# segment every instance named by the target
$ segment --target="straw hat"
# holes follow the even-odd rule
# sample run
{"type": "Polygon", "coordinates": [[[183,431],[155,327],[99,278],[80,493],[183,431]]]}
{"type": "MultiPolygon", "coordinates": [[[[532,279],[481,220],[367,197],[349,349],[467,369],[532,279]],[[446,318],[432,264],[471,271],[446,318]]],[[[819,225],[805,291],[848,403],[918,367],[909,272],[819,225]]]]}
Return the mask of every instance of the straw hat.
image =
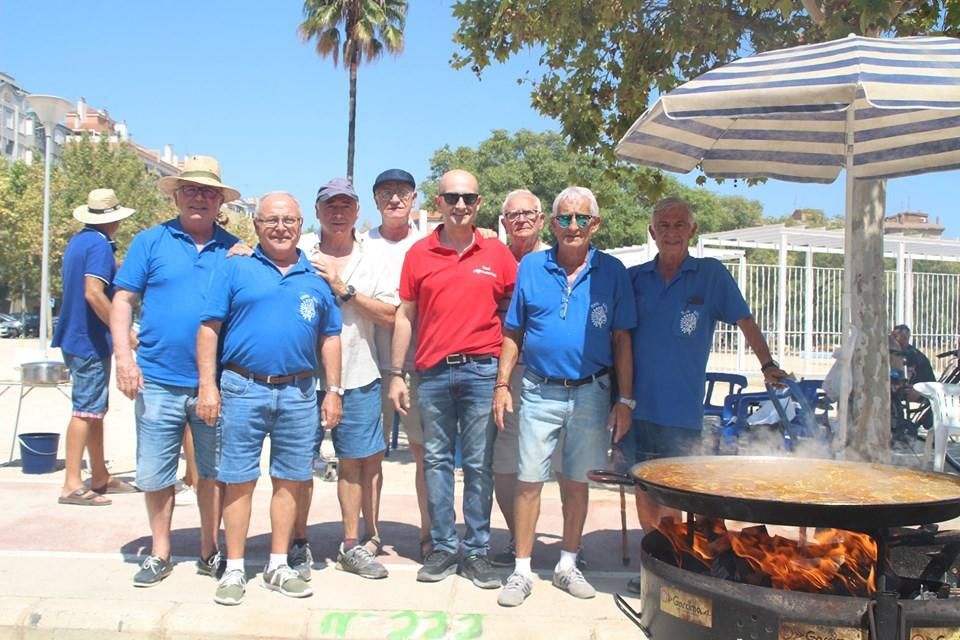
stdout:
{"type": "Polygon", "coordinates": [[[87,203],[74,209],[73,214],[74,218],[86,224],[105,224],[125,219],[135,213],[134,209],[120,206],[118,198],[112,189],[101,188],[89,191],[87,203]]]}
{"type": "Polygon", "coordinates": [[[189,183],[220,188],[225,202],[229,202],[240,198],[240,192],[222,183],[219,163],[215,158],[208,156],[191,156],[185,160],[182,172],[177,176],[167,176],[160,179],[158,185],[161,191],[166,194],[172,196],[174,191],[183,183],[189,183]]]}

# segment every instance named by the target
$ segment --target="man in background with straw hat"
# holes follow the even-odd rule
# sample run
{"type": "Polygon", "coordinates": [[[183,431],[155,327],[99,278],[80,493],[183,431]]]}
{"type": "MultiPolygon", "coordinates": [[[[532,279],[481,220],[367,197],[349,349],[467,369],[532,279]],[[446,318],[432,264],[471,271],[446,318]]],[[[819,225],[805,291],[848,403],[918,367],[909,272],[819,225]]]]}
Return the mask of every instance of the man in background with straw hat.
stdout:
{"type": "Polygon", "coordinates": [[[86,225],[68,242],[63,260],[63,292],[62,309],[52,341],[52,347],[59,347],[72,376],[72,415],[66,433],[66,469],[64,482],[58,502],[62,504],[86,506],[107,506],[112,501],[102,496],[106,493],[128,493],[136,490],[128,483],[111,477],[105,463],[103,433],[103,420],[108,407],[108,392],[112,347],[109,326],[113,280],[116,270],[114,237],[122,221],[134,213],[134,209],[121,206],[113,189],[95,189],[89,193],[87,203],[73,210],[73,217],[86,225]],[[81,476],[81,464],[85,447],[90,459],[91,480],[89,489],[84,486],[81,476]]]}
{"type": "Polygon", "coordinates": [[[136,401],[137,455],[137,484],[144,493],[152,535],[152,549],[133,581],[137,587],[153,587],[171,573],[170,533],[181,438],[187,421],[191,425],[200,480],[197,489],[201,526],[201,545],[197,573],[217,578],[223,567],[217,542],[220,518],[220,489],[217,483],[219,424],[210,428],[195,414],[198,379],[196,360],[196,338],[203,301],[213,273],[238,239],[215,224],[222,203],[240,198],[238,191],[222,183],[219,164],[213,157],[195,156],[188,158],[180,175],[160,178],[159,189],[173,198],[180,214],[173,219],[137,234],[115,279],[116,292],[111,317],[119,390],[136,401]],[[142,299],[139,344],[135,362],[129,336],[135,305],[142,299]]]}

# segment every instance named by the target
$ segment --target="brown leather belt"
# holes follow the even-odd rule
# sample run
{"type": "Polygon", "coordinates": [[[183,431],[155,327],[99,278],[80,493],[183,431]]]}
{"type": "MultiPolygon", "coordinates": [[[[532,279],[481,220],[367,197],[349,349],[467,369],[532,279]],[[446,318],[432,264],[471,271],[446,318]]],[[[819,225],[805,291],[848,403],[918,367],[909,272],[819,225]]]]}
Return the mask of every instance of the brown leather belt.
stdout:
{"type": "Polygon", "coordinates": [[[225,363],[224,369],[232,371],[244,377],[249,378],[262,383],[273,385],[281,385],[303,379],[314,377],[314,371],[310,370],[292,374],[280,375],[264,375],[251,372],[250,371],[232,363],[225,363]]]}

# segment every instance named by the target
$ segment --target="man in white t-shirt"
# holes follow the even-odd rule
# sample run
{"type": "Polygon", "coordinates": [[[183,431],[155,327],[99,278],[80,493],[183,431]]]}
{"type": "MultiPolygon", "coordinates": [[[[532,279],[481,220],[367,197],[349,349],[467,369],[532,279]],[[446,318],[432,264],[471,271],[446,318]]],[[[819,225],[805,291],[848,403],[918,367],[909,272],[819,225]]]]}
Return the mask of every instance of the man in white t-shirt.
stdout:
{"type": "MultiPolygon", "coordinates": [[[[340,307],[343,323],[340,339],[342,356],[341,389],[320,384],[325,393],[340,393],[343,397],[343,417],[331,434],[338,461],[338,493],[343,525],[343,538],[337,558],[337,568],[371,579],[387,578],[387,569],[375,559],[382,546],[378,528],[379,493],[382,486],[382,461],[385,449],[381,409],[381,376],[376,354],[375,327],[392,328],[398,303],[399,269],[394,267],[385,254],[354,233],[359,214],[359,197],[348,180],[335,177],[318,190],[316,210],[321,227],[317,243],[306,251],[319,276],[327,281],[340,307]],[[359,523],[362,511],[365,534],[361,537],[359,523]]],[[[305,542],[306,513],[297,522],[302,529],[297,531],[291,555],[305,542]]],[[[309,510],[309,500],[301,500],[297,510],[309,510]]],[[[302,575],[310,569],[301,565],[297,567],[302,575]]]]}
{"type": "MultiPolygon", "coordinates": [[[[401,169],[389,169],[377,175],[373,187],[374,200],[381,216],[381,224],[361,234],[365,244],[378,253],[383,255],[390,271],[399,277],[407,250],[423,236],[412,223],[411,214],[417,197],[415,180],[409,172],[401,169]]],[[[427,508],[424,475],[424,465],[423,430],[415,403],[417,382],[413,364],[412,349],[403,368],[412,399],[411,406],[406,415],[400,415],[401,426],[405,434],[416,465],[415,482],[420,518],[420,553],[424,556],[430,551],[430,520],[427,508]]],[[[393,329],[379,326],[375,329],[379,368],[385,379],[389,374],[393,329]]],[[[381,401],[385,437],[389,438],[397,411],[387,396],[388,384],[383,384],[381,401]]]]}

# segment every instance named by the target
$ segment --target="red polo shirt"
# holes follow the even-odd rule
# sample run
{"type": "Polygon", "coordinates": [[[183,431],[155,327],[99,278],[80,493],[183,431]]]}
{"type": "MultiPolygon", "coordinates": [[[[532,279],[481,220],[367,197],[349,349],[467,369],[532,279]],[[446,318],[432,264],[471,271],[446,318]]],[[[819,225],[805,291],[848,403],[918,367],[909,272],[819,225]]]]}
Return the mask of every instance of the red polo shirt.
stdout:
{"type": "Polygon", "coordinates": [[[415,356],[416,370],[425,370],[441,362],[445,356],[456,353],[499,355],[502,341],[502,324],[497,312],[499,301],[511,296],[516,277],[517,264],[510,250],[496,238],[484,239],[474,228],[474,243],[461,255],[440,243],[441,224],[434,232],[414,244],[406,255],[401,272],[400,295],[401,300],[417,303],[417,342],[415,356]]]}

